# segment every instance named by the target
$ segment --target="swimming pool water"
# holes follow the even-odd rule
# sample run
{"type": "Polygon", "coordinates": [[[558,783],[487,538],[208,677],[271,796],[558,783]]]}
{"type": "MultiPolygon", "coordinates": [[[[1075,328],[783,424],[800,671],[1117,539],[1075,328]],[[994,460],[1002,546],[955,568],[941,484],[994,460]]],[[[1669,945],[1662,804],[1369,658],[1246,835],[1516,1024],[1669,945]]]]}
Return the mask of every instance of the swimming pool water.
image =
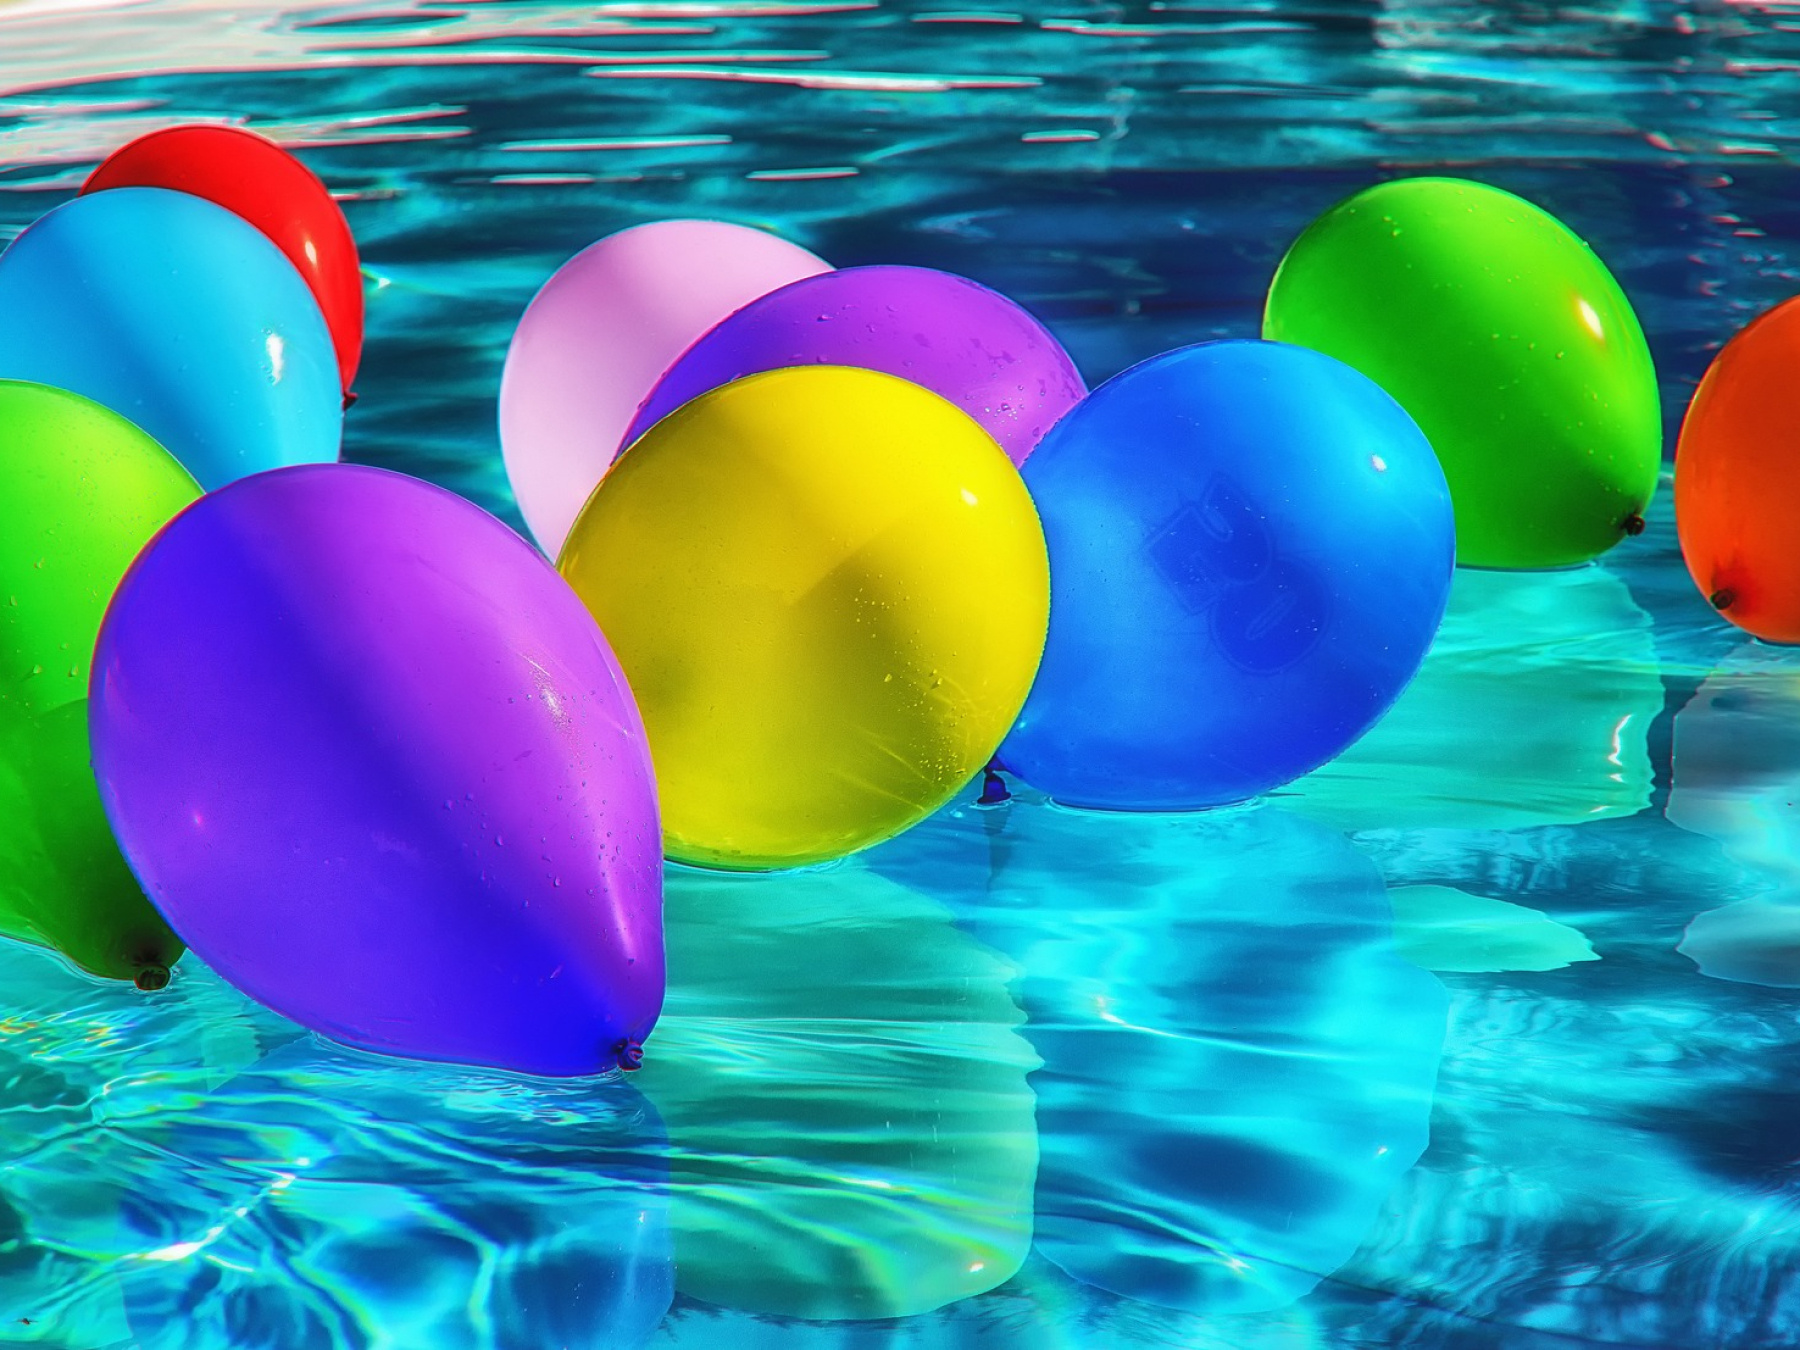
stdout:
{"type": "MultiPolygon", "coordinates": [[[[1439,645],[1396,712],[1339,763],[1256,806],[1196,816],[1115,816],[964,799],[918,830],[846,864],[774,878],[669,871],[670,1004],[637,1076],[568,1084],[385,1061],[326,1045],[247,1002],[189,957],[159,995],[95,984],[36,950],[0,946],[0,1345],[124,1347],[855,1347],[1230,1347],[1791,1347],[1800,1333],[1800,656],[1741,640],[1692,591],[1675,548],[1666,478],[1646,531],[1594,566],[1540,575],[1460,571],[1439,645]]],[[[1093,382],[1171,345],[1256,331],[1261,294],[1282,248],[1319,209],[1380,176],[1446,170],[1525,192],[1589,237],[1638,304],[1661,369],[1670,434],[1710,353],[1751,315],[1792,292],[1800,9],[1778,2],[1573,6],[1360,0],[1045,5],[991,10],[877,0],[624,0],[615,4],[150,2],[108,8],[0,0],[0,236],[68,197],[94,161],[130,135],[181,119],[242,119],[297,146],[343,198],[368,267],[369,341],[345,454],[443,482],[518,525],[499,464],[493,410],[505,340],[536,285],[598,235],[660,215],[713,215],[776,228],[836,263],[907,262],[957,270],[1011,294],[1051,323],[1093,382]]]]}

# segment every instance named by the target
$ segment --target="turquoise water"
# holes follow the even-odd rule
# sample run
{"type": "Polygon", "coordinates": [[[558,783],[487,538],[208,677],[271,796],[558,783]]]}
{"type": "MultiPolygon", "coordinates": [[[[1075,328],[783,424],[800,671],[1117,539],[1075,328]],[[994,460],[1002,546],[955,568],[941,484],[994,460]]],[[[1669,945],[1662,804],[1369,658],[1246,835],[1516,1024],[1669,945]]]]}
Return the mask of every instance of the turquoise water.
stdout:
{"type": "MultiPolygon", "coordinates": [[[[670,1004],[639,1075],[559,1084],[378,1060],[325,1045],[242,999],[189,957],[160,995],[96,984],[35,950],[0,946],[0,1343],[81,1350],[360,1347],[1230,1348],[1791,1347],[1800,1324],[1800,656],[1739,640],[1691,590],[1675,546],[1665,483],[1647,531],[1595,566],[1547,575],[1460,572],[1441,642],[1395,714],[1340,763],[1257,806],[1202,816],[1110,816],[965,800],[910,835],[846,864],[778,878],[669,873],[670,1004]]],[[[343,197],[369,268],[369,342],[346,454],[444,482],[517,524],[499,465],[492,410],[507,334],[538,282],[593,237],[654,216],[706,213],[777,228],[835,262],[942,265],[1013,293],[1055,327],[1092,381],[1178,343],[1255,332],[1261,292],[1283,246],[1318,209],[1378,176],[1446,168],[1531,194],[1590,237],[1638,303],[1660,364],[1671,428],[1709,354],[1750,315],[1793,290],[1796,17],[1787,5],[1641,3],[1591,8],[1379,0],[969,9],[843,0],[230,6],[207,0],[84,9],[0,0],[0,236],[66,198],[98,157],[131,134],[185,118],[243,119],[296,145],[343,197]]]]}

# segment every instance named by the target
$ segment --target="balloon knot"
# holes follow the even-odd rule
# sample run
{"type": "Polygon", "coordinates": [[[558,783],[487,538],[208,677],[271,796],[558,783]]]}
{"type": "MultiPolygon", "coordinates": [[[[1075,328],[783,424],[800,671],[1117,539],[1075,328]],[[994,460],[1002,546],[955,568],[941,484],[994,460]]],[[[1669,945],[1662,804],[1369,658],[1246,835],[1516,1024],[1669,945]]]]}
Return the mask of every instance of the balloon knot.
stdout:
{"type": "Polygon", "coordinates": [[[358,401],[359,396],[356,392],[346,390],[343,396],[342,406],[343,410],[347,411],[358,401]]]}
{"type": "Polygon", "coordinates": [[[978,805],[997,805],[1010,801],[1010,793],[1001,777],[991,766],[983,770],[983,787],[977,801],[978,805]]]}
{"type": "Polygon", "coordinates": [[[152,965],[138,969],[134,977],[134,984],[140,991],[153,992],[165,988],[169,982],[170,973],[166,966],[152,965]]]}
{"type": "Polygon", "coordinates": [[[1641,514],[1635,510],[1626,515],[1621,525],[1623,532],[1629,536],[1637,536],[1643,533],[1647,525],[1641,514]]]}
{"type": "Polygon", "coordinates": [[[1734,591],[1728,588],[1721,588],[1713,592],[1709,597],[1709,601],[1714,608],[1721,611],[1726,610],[1734,604],[1737,598],[1734,591]]]}
{"type": "Polygon", "coordinates": [[[614,1044],[613,1051],[619,1068],[627,1072],[638,1070],[642,1066],[643,1056],[642,1042],[634,1038],[625,1038],[614,1044]]]}

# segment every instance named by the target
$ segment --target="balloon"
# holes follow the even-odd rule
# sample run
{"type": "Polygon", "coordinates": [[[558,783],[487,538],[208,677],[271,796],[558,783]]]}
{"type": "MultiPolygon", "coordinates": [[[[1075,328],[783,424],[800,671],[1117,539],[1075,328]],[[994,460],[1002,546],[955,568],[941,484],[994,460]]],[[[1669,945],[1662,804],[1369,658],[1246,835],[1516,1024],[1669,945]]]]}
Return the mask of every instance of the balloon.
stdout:
{"type": "Polygon", "coordinates": [[[197,953],[240,989],[305,1026],[366,1049],[564,1077],[633,1063],[662,999],[657,808],[642,729],[622,674],[579,603],[524,541],[468,502],[417,480],[367,467],[331,465],[261,474],[206,497],[173,521],[126,575],[100,634],[93,687],[92,736],[102,799],[126,854],[156,905],[197,953]]]}
{"type": "Polygon", "coordinates": [[[341,426],[341,392],[329,332],[300,275],[256,229],[225,209],[181,192],[131,187],[77,198],[46,214],[0,255],[0,378],[31,380],[75,391],[129,418],[167,449],[209,491],[246,474],[277,466],[337,459],[341,426]]]}
{"type": "Polygon", "coordinates": [[[1381,184],[1340,203],[1309,226],[1283,259],[1269,292],[1263,332],[1267,338],[1311,347],[1341,359],[1376,381],[1414,417],[1441,459],[1455,505],[1458,562],[1486,567],[1541,568],[1584,562],[1639,530],[1661,468],[1661,417],[1655,369],[1637,317],[1611,274],[1579,238],[1542,209],[1498,189],[1456,179],[1420,178],[1381,184]]]}
{"type": "Polygon", "coordinates": [[[745,306],[695,343],[656,384],[623,439],[628,445],[656,422],[701,393],[750,374],[792,366],[826,364],[877,370],[912,381],[948,399],[983,426],[1016,464],[1022,464],[1050,427],[1085,395],[1086,389],[1069,356],[1039,322],[1012,301],[968,279],[925,267],[875,266],[829,272],[789,284],[745,306]]]}
{"type": "Polygon", "coordinates": [[[986,1292],[1011,1280],[1030,1250],[1037,1134],[1028,1072],[1038,1067],[1007,986],[1015,970],[956,925],[938,900],[852,866],[758,877],[671,869],[666,899],[671,988],[651,1061],[636,1084],[656,1103],[674,1142],[671,1213],[680,1293],[707,1303],[769,1316],[823,1320],[909,1317],[986,1292]]]}
{"type": "Polygon", "coordinates": [[[82,699],[41,715],[0,707],[0,934],[55,950],[89,974],[133,982],[146,991],[162,988],[185,948],[143,894],[114,842],[89,765],[87,701],[82,699]]]}
{"type": "Polygon", "coordinates": [[[1417,670],[1445,609],[1453,563],[1452,513],[1442,473],[1424,438],[1402,409],[1365,378],[1335,360],[1289,345],[1231,340],[1184,348],[1142,363],[1103,385],[1053,429],[1023,470],[1043,521],[1052,564],[1051,623],[1039,679],[1000,757],[1017,775],[1062,802],[1101,807],[1187,809],[1245,800],[1316,768],[1357,740],[1388,708],[1417,670]]]}
{"type": "Polygon", "coordinates": [[[1778,643],[1800,643],[1800,549],[1795,548],[1794,513],[1800,509],[1800,464],[1793,451],[1800,432],[1800,298],[1766,312],[1733,338],[1712,362],[1692,399],[1680,433],[1675,482],[1676,515],[1682,551],[1690,573],[1703,594],[1730,622],[1758,637],[1778,643]]]}
{"type": "Polygon", "coordinates": [[[0,594],[0,703],[38,714],[87,698],[90,659],[103,614],[122,575],[152,534],[200,494],[192,478],[152,439],[122,417],[76,394],[32,383],[0,379],[0,594]]]}
{"type": "Polygon", "coordinates": [[[868,859],[894,880],[943,899],[969,931],[1018,967],[1015,994],[1028,1015],[1024,1031],[1044,1062],[1034,1075],[1041,1159],[1037,1180],[1035,1250],[1079,1280],[1133,1300],[1217,1315],[1271,1311],[1303,1297],[1357,1252],[1396,1185],[1425,1150],[1449,1002],[1442,982],[1398,958],[1383,879],[1342,836],[1267,807],[1215,815],[1106,815],[1060,810],[1024,795],[991,809],[963,800],[868,859]]]}
{"type": "Polygon", "coordinates": [[[124,187],[168,188],[204,198],[245,219],[275,244],[301,274],[321,310],[331,333],[343,389],[348,392],[357,371],[363,342],[363,292],[358,251],[347,221],[326,186],[299,160],[268,139],[240,127],[197,125],[168,128],[140,137],[111,154],[86,181],[82,194],[124,187]]]}
{"type": "Polygon", "coordinates": [[[666,369],[701,335],[741,306],[778,287],[831,269],[828,264],[802,248],[759,230],[716,221],[676,220],[646,224],[608,236],[576,255],[552,276],[528,306],[508,349],[500,390],[500,433],[506,470],[525,521],[544,552],[555,558],[581,507],[614,458],[636,410],[666,369]]]}
{"type": "Polygon", "coordinates": [[[0,380],[0,933],[52,946],[91,973],[161,987],[183,947],[141,893],[114,844],[88,763],[87,706],[89,663],[105,607],[134,556],[155,531],[200,493],[196,483],[161,447],[123,418],[73,393],[28,383],[0,380]]]}
{"type": "Polygon", "coordinates": [[[704,395],[660,423],[617,462],[577,520],[558,565],[605,630],[640,700],[656,764],[670,858],[736,870],[797,866],[843,856],[903,830],[937,809],[986,762],[1019,709],[1036,668],[1045,628],[1048,585],[1042,533],[1019,475],[975,422],[934,394],[886,374],[835,367],[807,367],[754,375],[704,395]]]}

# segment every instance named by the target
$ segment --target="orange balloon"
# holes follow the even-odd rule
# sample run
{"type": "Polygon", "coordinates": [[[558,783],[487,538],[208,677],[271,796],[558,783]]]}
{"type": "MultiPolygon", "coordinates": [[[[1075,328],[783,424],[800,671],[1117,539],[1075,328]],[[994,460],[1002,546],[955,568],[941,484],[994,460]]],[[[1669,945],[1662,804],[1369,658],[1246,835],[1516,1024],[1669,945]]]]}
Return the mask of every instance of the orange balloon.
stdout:
{"type": "Polygon", "coordinates": [[[1758,637],[1778,643],[1800,643],[1800,432],[1800,297],[1764,313],[1729,342],[1707,370],[1688,409],[1678,443],[1675,476],[1675,507],[1681,546],[1688,570],[1704,595],[1732,623],[1758,637]]]}

